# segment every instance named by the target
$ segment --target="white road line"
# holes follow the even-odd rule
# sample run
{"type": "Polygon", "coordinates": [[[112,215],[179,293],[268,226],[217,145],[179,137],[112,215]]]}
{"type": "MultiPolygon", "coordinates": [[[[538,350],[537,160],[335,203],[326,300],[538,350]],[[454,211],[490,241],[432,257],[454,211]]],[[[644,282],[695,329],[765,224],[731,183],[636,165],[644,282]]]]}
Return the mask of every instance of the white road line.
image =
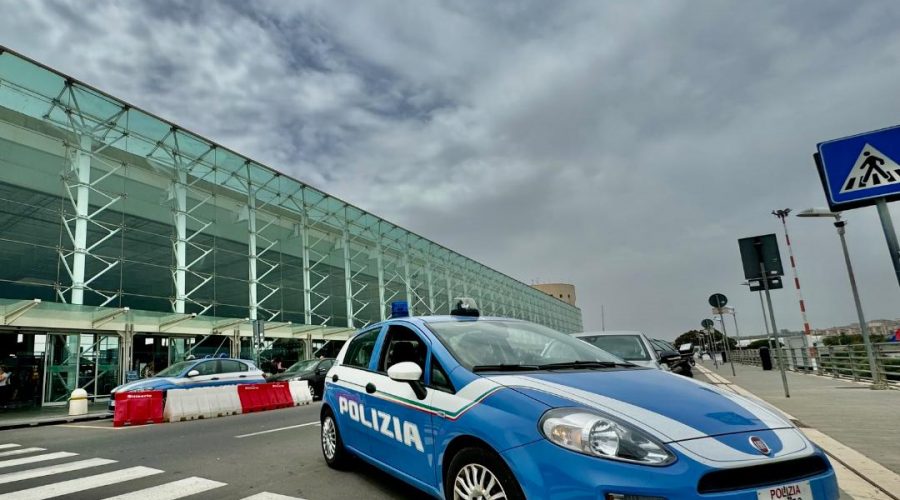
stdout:
{"type": "Polygon", "coordinates": [[[4,449],[15,448],[19,447],[21,445],[15,444],[0,444],[0,449],[4,449]]]}
{"type": "Polygon", "coordinates": [[[70,457],[78,455],[77,453],[67,452],[55,452],[51,453],[14,459],[0,461],[0,468],[10,467],[33,463],[50,460],[70,457]]]}
{"type": "Polygon", "coordinates": [[[2,452],[0,452],[0,457],[10,456],[23,454],[35,452],[40,451],[45,451],[44,448],[33,447],[31,448],[23,448],[2,452]]]}
{"type": "Polygon", "coordinates": [[[106,473],[65,481],[50,484],[0,495],[0,500],[41,500],[70,494],[109,485],[128,481],[162,473],[163,471],[156,469],[141,466],[137,466],[106,473]]]}
{"type": "Polygon", "coordinates": [[[235,436],[237,438],[241,438],[253,436],[270,433],[286,430],[309,426],[314,425],[320,425],[320,421],[315,421],[302,424],[280,428],[273,429],[252,433],[235,436]]]}
{"type": "Polygon", "coordinates": [[[96,458],[84,460],[26,470],[4,474],[0,474],[0,484],[4,484],[29,479],[78,470],[104,465],[117,462],[115,460],[96,458]]]}
{"type": "Polygon", "coordinates": [[[190,477],[184,479],[108,498],[104,500],[173,500],[218,488],[226,485],[226,483],[219,482],[197,477],[190,477]]]}
{"type": "Polygon", "coordinates": [[[243,499],[241,500],[305,500],[300,498],[266,492],[262,492],[243,499]]]}

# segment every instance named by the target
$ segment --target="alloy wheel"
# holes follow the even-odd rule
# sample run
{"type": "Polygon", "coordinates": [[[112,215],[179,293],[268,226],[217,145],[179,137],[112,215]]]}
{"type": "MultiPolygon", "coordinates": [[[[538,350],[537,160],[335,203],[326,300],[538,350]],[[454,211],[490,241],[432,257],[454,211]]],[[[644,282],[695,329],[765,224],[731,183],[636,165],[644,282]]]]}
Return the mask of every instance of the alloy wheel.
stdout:
{"type": "Polygon", "coordinates": [[[458,473],[454,483],[454,500],[500,500],[508,498],[498,479],[491,471],[482,465],[474,463],[471,463],[463,467],[458,473]]]}
{"type": "Polygon", "coordinates": [[[328,460],[332,460],[335,456],[335,454],[337,443],[336,430],[333,418],[330,415],[325,417],[325,419],[322,425],[322,445],[325,456],[328,460]]]}

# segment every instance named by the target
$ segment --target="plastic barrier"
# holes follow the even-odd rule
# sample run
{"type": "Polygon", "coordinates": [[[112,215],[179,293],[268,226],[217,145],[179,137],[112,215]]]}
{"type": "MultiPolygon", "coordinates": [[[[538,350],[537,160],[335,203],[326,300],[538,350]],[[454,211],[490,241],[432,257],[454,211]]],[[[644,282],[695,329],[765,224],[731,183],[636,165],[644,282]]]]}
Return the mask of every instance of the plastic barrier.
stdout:
{"type": "Polygon", "coordinates": [[[165,421],[172,422],[201,418],[202,413],[199,402],[193,392],[196,389],[172,389],[167,392],[164,414],[165,421]]]}
{"type": "Polygon", "coordinates": [[[241,404],[242,413],[270,410],[276,408],[273,391],[270,384],[243,384],[237,386],[238,394],[241,404]]]}
{"type": "Polygon", "coordinates": [[[169,390],[164,413],[165,419],[171,422],[204,418],[213,418],[232,415],[241,414],[241,404],[238,394],[236,385],[227,385],[189,389],[169,390]]]}
{"type": "Polygon", "coordinates": [[[293,403],[296,406],[310,404],[312,399],[308,383],[307,381],[289,381],[289,387],[293,403]]]}
{"type": "Polygon", "coordinates": [[[163,405],[163,391],[135,391],[133,392],[120,392],[115,394],[115,407],[113,423],[114,427],[119,427],[125,425],[141,425],[149,423],[162,423],[164,418],[163,405]]]}
{"type": "Polygon", "coordinates": [[[293,399],[288,382],[274,382],[268,384],[272,392],[274,408],[286,408],[294,406],[293,399]]]}

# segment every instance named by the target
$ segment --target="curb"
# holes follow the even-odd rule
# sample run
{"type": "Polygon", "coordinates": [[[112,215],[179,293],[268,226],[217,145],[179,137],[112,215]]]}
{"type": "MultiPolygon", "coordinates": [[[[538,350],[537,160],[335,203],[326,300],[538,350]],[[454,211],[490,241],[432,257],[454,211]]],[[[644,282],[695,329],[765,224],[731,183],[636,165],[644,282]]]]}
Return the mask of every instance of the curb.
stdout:
{"type": "Polygon", "coordinates": [[[65,424],[74,422],[99,420],[112,418],[113,414],[108,412],[103,413],[97,413],[78,416],[62,416],[55,418],[48,418],[38,419],[30,421],[22,420],[6,423],[0,422],[0,431],[6,430],[42,426],[65,424]]]}

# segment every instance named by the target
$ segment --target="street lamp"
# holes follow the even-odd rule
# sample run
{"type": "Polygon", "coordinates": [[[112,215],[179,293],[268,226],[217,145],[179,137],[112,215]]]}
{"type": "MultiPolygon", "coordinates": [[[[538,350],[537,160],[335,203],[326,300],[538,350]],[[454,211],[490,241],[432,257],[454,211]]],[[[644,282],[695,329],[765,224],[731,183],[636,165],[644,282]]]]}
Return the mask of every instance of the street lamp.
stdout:
{"type": "Polygon", "coordinates": [[[834,219],[834,224],[840,239],[853,297],[860,325],[860,328],[865,346],[869,363],[873,374],[873,384],[872,388],[879,389],[883,389],[887,387],[881,377],[881,373],[877,366],[873,348],[870,340],[868,328],[861,305],[854,273],[849,255],[845,237],[845,227],[847,222],[842,219],[840,212],[832,212],[826,209],[818,208],[813,208],[802,211],[796,215],[799,217],[830,217],[834,219]]]}

